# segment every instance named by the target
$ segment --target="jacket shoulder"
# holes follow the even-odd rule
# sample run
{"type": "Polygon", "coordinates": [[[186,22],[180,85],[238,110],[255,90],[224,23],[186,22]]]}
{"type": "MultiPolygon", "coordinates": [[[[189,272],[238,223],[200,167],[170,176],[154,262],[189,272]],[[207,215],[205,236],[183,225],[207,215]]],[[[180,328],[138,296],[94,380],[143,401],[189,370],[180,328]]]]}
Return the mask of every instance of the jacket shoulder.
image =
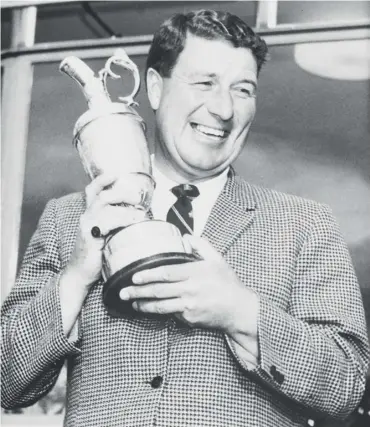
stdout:
{"type": "Polygon", "coordinates": [[[51,199],[47,204],[45,208],[40,222],[43,223],[50,221],[54,223],[58,232],[62,235],[64,235],[76,230],[78,226],[81,215],[83,214],[86,208],[85,197],[84,193],[80,192],[76,192],[57,198],[51,199]]]}
{"type": "Polygon", "coordinates": [[[57,215],[80,215],[84,212],[85,208],[85,195],[81,192],[76,192],[61,197],[53,200],[54,204],[55,211],[57,215]]]}
{"type": "Polygon", "coordinates": [[[250,199],[253,199],[256,209],[262,211],[270,212],[271,215],[281,214],[282,213],[296,215],[302,215],[307,217],[316,217],[321,212],[325,212],[331,215],[331,210],[328,205],[303,197],[287,193],[249,183],[239,176],[236,176],[235,179],[241,193],[248,194],[250,199]]]}

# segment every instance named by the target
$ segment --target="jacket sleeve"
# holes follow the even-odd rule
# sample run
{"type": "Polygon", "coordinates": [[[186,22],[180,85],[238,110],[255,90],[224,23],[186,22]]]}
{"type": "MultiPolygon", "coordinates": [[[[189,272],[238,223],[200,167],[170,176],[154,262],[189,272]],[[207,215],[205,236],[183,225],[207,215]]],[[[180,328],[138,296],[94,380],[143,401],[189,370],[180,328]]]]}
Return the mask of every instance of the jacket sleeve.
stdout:
{"type": "Polygon", "coordinates": [[[52,200],[47,205],[29,245],[17,280],[5,302],[2,308],[2,360],[1,364],[2,380],[2,406],[8,409],[19,407],[29,406],[46,394],[52,387],[56,381],[66,357],[79,354],[78,341],[74,342],[68,340],[63,331],[59,293],[60,262],[55,212],[56,201],[52,200]]]}
{"type": "MultiPolygon", "coordinates": [[[[295,281],[293,285],[290,306],[288,312],[283,310],[264,297],[260,298],[260,309],[258,321],[258,335],[260,355],[260,362],[256,368],[250,371],[245,367],[246,371],[281,396],[295,401],[312,414],[323,414],[338,418],[345,418],[354,410],[360,401],[364,391],[369,357],[369,349],[362,298],[347,247],[340,233],[336,222],[328,208],[322,205],[318,214],[303,245],[297,261],[295,281]]],[[[244,364],[233,351],[242,366],[244,364]]]]}

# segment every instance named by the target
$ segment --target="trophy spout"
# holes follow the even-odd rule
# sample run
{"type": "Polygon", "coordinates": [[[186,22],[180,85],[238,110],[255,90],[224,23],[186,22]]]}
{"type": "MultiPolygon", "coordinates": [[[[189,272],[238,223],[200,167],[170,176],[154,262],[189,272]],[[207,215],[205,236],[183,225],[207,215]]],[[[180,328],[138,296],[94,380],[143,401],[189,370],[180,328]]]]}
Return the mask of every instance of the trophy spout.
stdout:
{"type": "Polygon", "coordinates": [[[111,103],[109,95],[105,87],[100,78],[95,77],[93,70],[88,65],[78,58],[74,56],[69,56],[62,61],[58,69],[70,77],[79,84],[84,94],[88,104],[89,109],[102,108],[111,103]]]}

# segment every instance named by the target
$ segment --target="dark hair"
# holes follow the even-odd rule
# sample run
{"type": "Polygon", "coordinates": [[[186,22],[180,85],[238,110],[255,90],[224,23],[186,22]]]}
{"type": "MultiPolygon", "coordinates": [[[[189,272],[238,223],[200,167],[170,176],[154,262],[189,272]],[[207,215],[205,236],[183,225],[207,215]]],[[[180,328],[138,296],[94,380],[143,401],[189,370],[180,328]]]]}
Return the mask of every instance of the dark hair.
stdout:
{"type": "Polygon", "coordinates": [[[234,47],[242,47],[250,49],[256,60],[258,73],[265,62],[268,49],[264,40],[259,37],[245,22],[238,17],[227,12],[219,12],[211,10],[200,10],[184,14],[180,13],[173,16],[164,22],[154,35],[153,41],[147,58],[146,71],[150,68],[154,69],[163,77],[170,77],[172,71],[180,54],[184,49],[187,33],[210,40],[225,40],[231,42],[234,47]]]}

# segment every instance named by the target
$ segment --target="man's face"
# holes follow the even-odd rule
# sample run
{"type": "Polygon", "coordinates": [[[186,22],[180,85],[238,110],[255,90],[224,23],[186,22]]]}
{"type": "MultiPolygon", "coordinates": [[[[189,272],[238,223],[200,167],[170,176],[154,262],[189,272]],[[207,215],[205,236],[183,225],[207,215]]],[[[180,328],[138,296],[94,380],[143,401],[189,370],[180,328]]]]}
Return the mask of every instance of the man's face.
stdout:
{"type": "Polygon", "coordinates": [[[229,42],[218,40],[208,40],[189,34],[182,52],[169,78],[160,78],[156,88],[157,102],[152,103],[150,77],[148,81],[149,98],[156,113],[157,136],[156,147],[156,164],[178,181],[204,179],[220,173],[236,159],[244,145],[255,114],[256,106],[257,66],[255,58],[249,49],[233,47],[229,42]]]}

